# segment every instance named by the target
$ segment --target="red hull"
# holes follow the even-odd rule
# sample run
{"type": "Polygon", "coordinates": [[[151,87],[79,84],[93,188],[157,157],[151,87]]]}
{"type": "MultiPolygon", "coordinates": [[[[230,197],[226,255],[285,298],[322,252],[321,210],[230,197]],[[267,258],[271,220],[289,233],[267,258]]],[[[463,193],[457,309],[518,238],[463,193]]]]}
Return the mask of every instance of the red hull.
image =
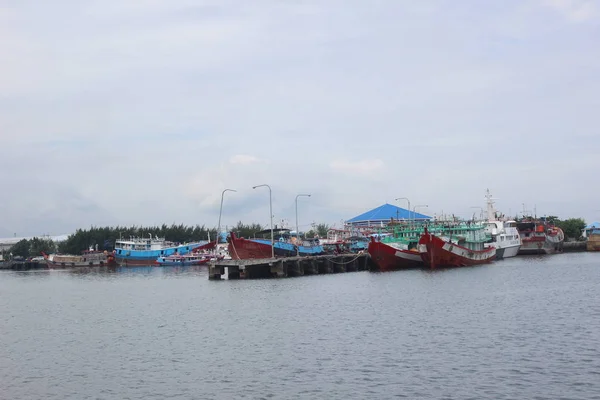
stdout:
{"type": "Polygon", "coordinates": [[[458,245],[450,243],[432,234],[425,232],[421,237],[419,241],[419,250],[425,266],[431,269],[454,267],[472,266],[489,263],[496,257],[496,247],[489,247],[481,251],[472,250],[458,245]]]}
{"type": "Polygon", "coordinates": [[[403,269],[407,269],[423,267],[423,262],[419,254],[415,252],[406,250],[400,250],[384,243],[373,240],[371,240],[368,247],[368,251],[372,259],[378,267],[380,271],[389,271],[403,269]]]}
{"type": "Polygon", "coordinates": [[[258,259],[271,258],[272,254],[272,246],[250,240],[247,240],[243,238],[237,238],[233,231],[228,239],[229,244],[228,247],[228,251],[232,259],[236,260],[249,259],[258,259]]]}
{"type": "Polygon", "coordinates": [[[211,250],[215,249],[216,245],[216,240],[214,241],[212,241],[200,246],[193,249],[192,252],[199,252],[203,250],[211,250]]]}

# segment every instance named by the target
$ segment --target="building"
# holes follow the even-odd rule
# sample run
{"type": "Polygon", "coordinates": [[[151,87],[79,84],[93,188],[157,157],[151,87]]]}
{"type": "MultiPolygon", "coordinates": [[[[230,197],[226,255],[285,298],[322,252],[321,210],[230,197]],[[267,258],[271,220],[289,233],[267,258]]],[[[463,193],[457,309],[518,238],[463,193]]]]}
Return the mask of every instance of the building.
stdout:
{"type": "Polygon", "coordinates": [[[378,207],[345,221],[346,225],[354,227],[379,226],[385,226],[392,220],[430,220],[432,217],[386,203],[378,207]]]}

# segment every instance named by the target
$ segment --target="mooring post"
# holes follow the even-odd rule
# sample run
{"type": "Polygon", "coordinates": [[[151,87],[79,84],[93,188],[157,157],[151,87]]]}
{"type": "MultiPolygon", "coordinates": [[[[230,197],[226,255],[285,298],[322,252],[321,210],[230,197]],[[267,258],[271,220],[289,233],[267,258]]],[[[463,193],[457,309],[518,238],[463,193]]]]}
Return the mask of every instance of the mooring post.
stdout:
{"type": "Polygon", "coordinates": [[[209,280],[221,280],[222,275],[224,275],[224,268],[225,267],[214,264],[210,264],[209,267],[209,280]]]}

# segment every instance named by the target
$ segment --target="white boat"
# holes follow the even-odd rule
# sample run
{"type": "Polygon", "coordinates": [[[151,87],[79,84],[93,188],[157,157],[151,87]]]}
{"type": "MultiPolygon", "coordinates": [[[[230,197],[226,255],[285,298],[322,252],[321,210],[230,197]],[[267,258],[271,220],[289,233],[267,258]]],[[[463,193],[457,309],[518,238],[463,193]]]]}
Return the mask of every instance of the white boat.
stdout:
{"type": "Polygon", "coordinates": [[[499,259],[513,257],[517,255],[522,244],[522,241],[518,230],[516,221],[506,219],[495,210],[493,199],[488,189],[486,194],[487,204],[487,224],[486,233],[490,239],[485,247],[496,247],[496,258],[499,259]]]}

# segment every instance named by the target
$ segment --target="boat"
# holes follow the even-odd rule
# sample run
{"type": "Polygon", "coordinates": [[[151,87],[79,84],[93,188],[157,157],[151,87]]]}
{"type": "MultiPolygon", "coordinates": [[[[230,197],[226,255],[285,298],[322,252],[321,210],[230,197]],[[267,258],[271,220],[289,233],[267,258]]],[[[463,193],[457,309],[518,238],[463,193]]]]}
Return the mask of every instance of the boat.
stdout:
{"type": "Polygon", "coordinates": [[[488,189],[486,194],[487,204],[487,223],[486,232],[488,236],[488,240],[484,247],[496,247],[496,259],[499,260],[516,256],[521,246],[521,239],[517,227],[516,221],[507,219],[501,214],[497,212],[494,206],[494,201],[488,189]]]}
{"type": "Polygon", "coordinates": [[[271,229],[260,231],[255,233],[253,238],[238,238],[235,232],[231,232],[227,240],[229,244],[228,249],[229,254],[233,260],[271,258],[273,251],[276,257],[305,256],[309,256],[320,255],[325,253],[323,246],[319,244],[319,239],[309,240],[303,240],[291,235],[289,229],[273,229],[274,241],[272,250],[272,243],[270,237],[271,229]],[[268,239],[262,238],[258,238],[255,236],[268,236],[268,239]]]}
{"type": "Polygon", "coordinates": [[[474,221],[464,221],[460,222],[453,222],[446,225],[443,231],[438,234],[434,231],[430,230],[425,226],[424,231],[419,240],[418,245],[418,249],[424,264],[426,268],[433,269],[453,267],[473,266],[492,262],[496,257],[496,248],[492,246],[487,247],[484,245],[487,240],[485,224],[474,221]]]}
{"type": "Polygon", "coordinates": [[[151,234],[149,238],[140,238],[120,239],[115,242],[115,255],[116,261],[120,266],[153,265],[158,258],[174,255],[185,255],[202,246],[211,243],[203,242],[197,242],[180,244],[157,237],[152,238],[151,234]]]}
{"type": "Polygon", "coordinates": [[[551,254],[558,253],[563,251],[564,235],[562,229],[556,226],[545,218],[540,218],[526,217],[516,223],[517,228],[522,240],[522,244],[518,252],[519,255],[536,254],[551,254]]]}
{"type": "Polygon", "coordinates": [[[193,253],[182,255],[178,255],[162,256],[157,258],[155,264],[159,266],[187,266],[202,265],[207,264],[211,261],[223,259],[225,257],[212,253],[207,252],[205,253],[193,253]]]}
{"type": "Polygon", "coordinates": [[[587,251],[600,251],[600,223],[594,222],[585,228],[583,232],[583,236],[587,239],[586,248],[587,251]]]}
{"type": "Polygon", "coordinates": [[[424,223],[406,224],[398,224],[387,228],[392,231],[372,235],[368,247],[368,251],[373,261],[380,271],[389,271],[403,269],[420,268],[424,266],[423,261],[417,247],[419,239],[423,231],[424,227],[424,223]]]}
{"type": "Polygon", "coordinates": [[[48,255],[42,252],[42,255],[49,269],[50,268],[66,268],[89,267],[111,266],[115,266],[117,265],[114,254],[112,252],[102,251],[98,251],[91,248],[89,250],[85,251],[81,255],[59,254],[52,254],[48,255]]]}

